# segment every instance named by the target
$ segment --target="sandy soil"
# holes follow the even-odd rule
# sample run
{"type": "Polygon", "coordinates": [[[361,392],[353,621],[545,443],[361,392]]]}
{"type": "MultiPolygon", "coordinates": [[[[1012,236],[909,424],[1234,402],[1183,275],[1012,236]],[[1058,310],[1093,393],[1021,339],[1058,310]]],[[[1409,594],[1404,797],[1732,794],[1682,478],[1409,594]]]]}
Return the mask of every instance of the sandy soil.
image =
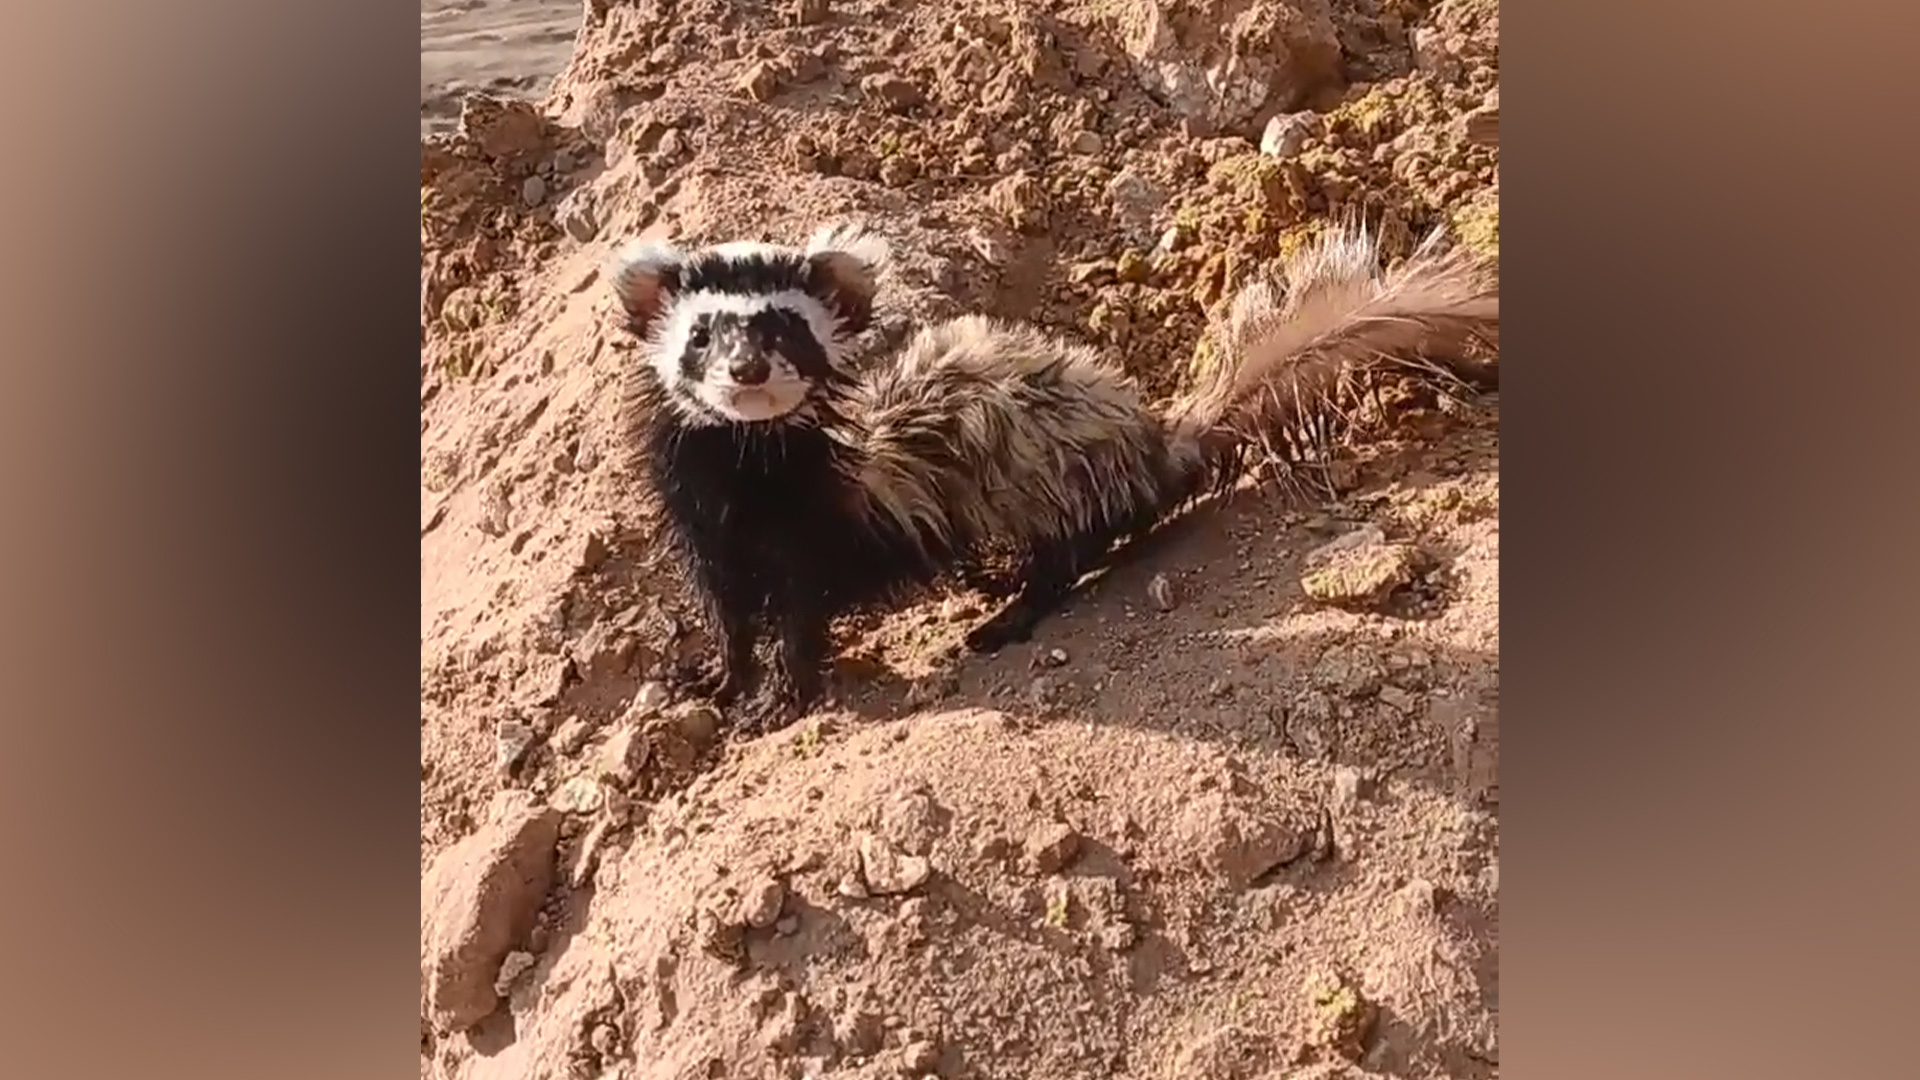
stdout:
{"type": "Polygon", "coordinates": [[[638,353],[613,324],[599,266],[614,243],[649,229],[698,242],[766,235],[797,240],[833,216],[872,221],[894,244],[874,350],[926,318],[972,310],[1028,319],[1097,343],[1155,391],[1178,385],[1220,296],[1336,216],[1364,212],[1395,257],[1434,225],[1497,257],[1497,16],[1494,3],[957,0],[944,6],[870,0],[589,4],[577,49],[550,35],[582,12],[532,4],[423,9],[423,109],[449,121],[422,144],[422,1043],[422,1078],[968,1077],[1475,1078],[1498,1076],[1498,402],[1407,401],[1336,470],[1338,491],[1305,503],[1260,490],[1194,516],[1086,591],[1029,646],[981,659],[956,648],[983,601],[955,594],[842,627],[834,703],[781,733],[740,741],[704,702],[675,700],[663,680],[677,659],[706,649],[705,632],[653,545],[654,511],[634,484],[614,390],[638,353]],[[1330,604],[1307,593],[1309,552],[1366,529],[1360,549],[1413,568],[1372,592],[1330,604]],[[452,85],[522,79],[513,95],[455,102],[452,85]]]}

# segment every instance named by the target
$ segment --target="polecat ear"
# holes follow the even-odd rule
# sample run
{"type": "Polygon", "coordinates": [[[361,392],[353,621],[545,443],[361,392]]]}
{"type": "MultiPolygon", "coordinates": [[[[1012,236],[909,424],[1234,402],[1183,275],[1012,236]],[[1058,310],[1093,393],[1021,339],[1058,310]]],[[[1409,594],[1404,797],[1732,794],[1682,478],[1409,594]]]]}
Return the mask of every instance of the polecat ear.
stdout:
{"type": "Polygon", "coordinates": [[[607,275],[615,295],[627,315],[629,328],[636,336],[645,337],[679,289],[685,257],[680,250],[669,245],[639,241],[626,245],[615,255],[608,268],[607,275]]]}
{"type": "Polygon", "coordinates": [[[810,290],[832,308],[843,332],[856,335],[869,325],[878,288],[878,275],[888,256],[888,244],[879,235],[858,225],[838,224],[824,227],[815,233],[806,248],[810,269],[810,290]]]}

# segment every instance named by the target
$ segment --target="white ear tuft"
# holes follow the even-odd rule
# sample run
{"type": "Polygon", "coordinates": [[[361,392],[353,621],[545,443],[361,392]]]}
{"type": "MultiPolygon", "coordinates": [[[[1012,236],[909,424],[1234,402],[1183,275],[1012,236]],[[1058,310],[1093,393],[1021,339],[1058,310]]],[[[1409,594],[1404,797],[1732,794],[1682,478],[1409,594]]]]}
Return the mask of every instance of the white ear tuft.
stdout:
{"type": "Polygon", "coordinates": [[[639,239],[623,245],[611,259],[605,271],[614,293],[629,318],[629,324],[634,333],[644,336],[679,289],[681,268],[687,258],[681,250],[671,245],[639,239]]]}
{"type": "Polygon", "coordinates": [[[890,246],[884,237],[867,227],[856,223],[843,222],[826,225],[817,230],[807,244],[806,255],[813,256],[831,252],[847,256],[861,264],[868,275],[877,275],[890,256],[890,246]]]}

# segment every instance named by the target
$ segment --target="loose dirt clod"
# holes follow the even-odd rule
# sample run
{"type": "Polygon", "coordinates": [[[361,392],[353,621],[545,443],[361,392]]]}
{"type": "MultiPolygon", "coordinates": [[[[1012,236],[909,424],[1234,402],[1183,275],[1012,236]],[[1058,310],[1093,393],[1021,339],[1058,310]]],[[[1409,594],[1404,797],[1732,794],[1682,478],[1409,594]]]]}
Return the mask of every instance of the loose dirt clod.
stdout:
{"type": "Polygon", "coordinates": [[[1426,561],[1415,545],[1388,542],[1380,529],[1370,526],[1342,536],[1308,553],[1300,580],[1303,591],[1313,600],[1335,606],[1366,609],[1382,605],[1396,590],[1412,582],[1426,561]]]}
{"type": "Polygon", "coordinates": [[[508,791],[494,800],[487,824],[479,832],[442,852],[429,868],[422,886],[422,983],[424,1015],[440,1030],[461,1031],[489,1015],[500,1000],[494,984],[508,951],[526,939],[551,879],[559,815],[535,805],[525,792],[508,791]]]}

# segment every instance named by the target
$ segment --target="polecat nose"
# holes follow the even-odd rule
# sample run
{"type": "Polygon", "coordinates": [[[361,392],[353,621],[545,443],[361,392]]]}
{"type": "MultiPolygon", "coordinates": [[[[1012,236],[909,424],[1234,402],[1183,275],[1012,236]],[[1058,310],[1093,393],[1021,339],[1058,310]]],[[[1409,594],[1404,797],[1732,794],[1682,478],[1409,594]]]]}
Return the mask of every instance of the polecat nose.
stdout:
{"type": "Polygon", "coordinates": [[[770,366],[766,358],[760,354],[733,361],[729,368],[729,372],[733,380],[740,385],[753,386],[766,382],[770,375],[770,366]]]}

